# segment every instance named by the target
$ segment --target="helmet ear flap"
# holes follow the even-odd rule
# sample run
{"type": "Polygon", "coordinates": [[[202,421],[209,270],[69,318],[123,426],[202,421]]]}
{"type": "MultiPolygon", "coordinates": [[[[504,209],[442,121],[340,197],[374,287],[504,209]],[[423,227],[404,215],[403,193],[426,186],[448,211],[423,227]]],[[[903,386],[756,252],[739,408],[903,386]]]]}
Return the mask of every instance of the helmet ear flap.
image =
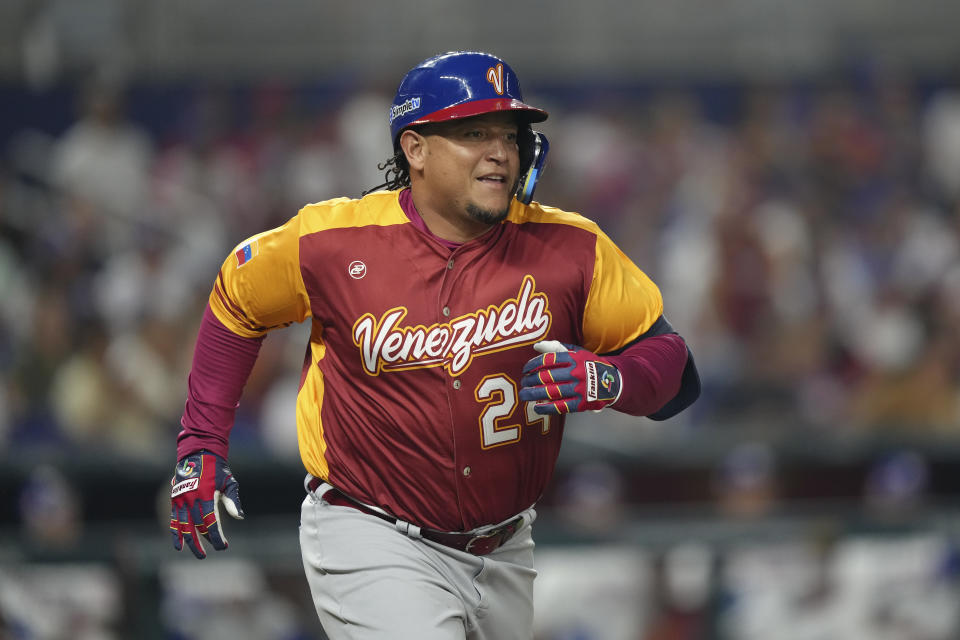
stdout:
{"type": "Polygon", "coordinates": [[[520,170],[522,176],[532,167],[535,142],[534,133],[530,124],[520,124],[517,140],[519,150],[520,170]]]}
{"type": "Polygon", "coordinates": [[[537,183],[543,172],[549,148],[548,140],[544,134],[533,130],[530,124],[522,125],[518,134],[518,142],[521,172],[516,192],[516,197],[522,204],[529,204],[532,200],[537,183]]]}

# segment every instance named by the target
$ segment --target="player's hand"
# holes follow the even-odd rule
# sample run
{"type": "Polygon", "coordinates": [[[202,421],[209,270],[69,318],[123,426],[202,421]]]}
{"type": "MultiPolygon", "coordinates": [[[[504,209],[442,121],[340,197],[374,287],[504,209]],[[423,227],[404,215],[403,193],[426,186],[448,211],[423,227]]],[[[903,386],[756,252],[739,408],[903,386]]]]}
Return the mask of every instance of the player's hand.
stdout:
{"type": "Polygon", "coordinates": [[[522,371],[523,375],[519,397],[524,402],[535,401],[534,412],[545,415],[553,415],[602,409],[618,400],[621,389],[621,377],[617,368],[602,358],[583,348],[551,340],[538,342],[532,346],[542,354],[528,361],[522,371]]]}
{"type": "Polygon", "coordinates": [[[238,493],[238,483],[224,459],[212,453],[201,451],[186,456],[178,461],[172,481],[171,501],[172,505],[170,526],[175,550],[182,550],[184,541],[198,559],[206,558],[206,553],[198,535],[202,535],[217,551],[229,547],[221,526],[219,505],[221,501],[229,514],[236,519],[243,519],[244,515],[238,493]]]}

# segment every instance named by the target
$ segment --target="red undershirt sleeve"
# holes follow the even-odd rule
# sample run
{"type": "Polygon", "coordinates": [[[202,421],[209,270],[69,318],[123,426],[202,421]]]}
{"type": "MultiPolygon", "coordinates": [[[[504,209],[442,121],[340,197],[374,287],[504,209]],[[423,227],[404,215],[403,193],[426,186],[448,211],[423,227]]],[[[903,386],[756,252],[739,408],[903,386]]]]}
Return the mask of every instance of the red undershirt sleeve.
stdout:
{"type": "Polygon", "coordinates": [[[675,396],[680,389],[682,378],[688,355],[686,344],[681,336],[674,334],[662,334],[643,339],[632,345],[618,355],[604,357],[620,371],[622,380],[622,390],[620,398],[611,407],[618,411],[636,416],[645,416],[656,412],[675,396]]]}
{"type": "Polygon", "coordinates": [[[207,305],[198,334],[191,371],[188,380],[188,394],[181,422],[182,429],[177,438],[177,459],[202,449],[209,451],[226,459],[229,451],[229,435],[244,386],[256,361],[264,336],[249,338],[238,336],[225,327],[207,305]]]}

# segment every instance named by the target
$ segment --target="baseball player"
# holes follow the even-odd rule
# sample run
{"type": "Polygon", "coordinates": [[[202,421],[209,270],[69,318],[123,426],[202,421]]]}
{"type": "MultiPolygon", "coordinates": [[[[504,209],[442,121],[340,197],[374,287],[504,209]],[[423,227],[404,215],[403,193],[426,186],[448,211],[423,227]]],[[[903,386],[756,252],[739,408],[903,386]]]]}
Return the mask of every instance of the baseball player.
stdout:
{"type": "Polygon", "coordinates": [[[395,155],[385,164],[387,183],[358,199],[339,198],[306,206],[284,225],[244,240],[222,265],[199,330],[173,480],[171,529],[176,550],[186,544],[199,559],[205,557],[203,538],[218,551],[227,548],[219,506],[242,520],[237,481],[227,465],[231,424],[245,383],[267,332],[310,319],[312,329],[303,364],[296,409],[296,424],[307,493],[301,511],[300,542],[306,576],[321,623],[331,638],[504,639],[532,637],[535,506],[552,477],[568,413],[608,409],[665,420],[691,404],[699,394],[699,378],[687,345],[665,319],[659,289],[591,220],[531,201],[549,147],[545,137],[530,127],[548,114],[524,102],[516,74],[504,60],[482,52],[451,52],[422,61],[402,79],[388,115],[395,155]]]}

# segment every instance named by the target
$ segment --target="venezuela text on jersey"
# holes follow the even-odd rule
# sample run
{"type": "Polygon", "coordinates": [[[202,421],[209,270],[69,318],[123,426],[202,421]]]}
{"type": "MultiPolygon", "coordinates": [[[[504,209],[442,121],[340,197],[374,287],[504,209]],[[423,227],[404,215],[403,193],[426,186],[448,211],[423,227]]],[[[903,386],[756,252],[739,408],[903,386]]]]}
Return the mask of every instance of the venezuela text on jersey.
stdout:
{"type": "Polygon", "coordinates": [[[535,292],[535,280],[527,274],[523,279],[518,295],[503,302],[429,327],[421,325],[406,327],[399,325],[408,312],[407,307],[396,307],[386,311],[378,321],[371,313],[363,314],[354,324],[352,334],[355,345],[359,348],[364,369],[370,375],[377,375],[381,372],[417,368],[444,366],[451,375],[459,375],[468,367],[474,356],[536,342],[546,335],[552,321],[546,294],[535,292]]]}

